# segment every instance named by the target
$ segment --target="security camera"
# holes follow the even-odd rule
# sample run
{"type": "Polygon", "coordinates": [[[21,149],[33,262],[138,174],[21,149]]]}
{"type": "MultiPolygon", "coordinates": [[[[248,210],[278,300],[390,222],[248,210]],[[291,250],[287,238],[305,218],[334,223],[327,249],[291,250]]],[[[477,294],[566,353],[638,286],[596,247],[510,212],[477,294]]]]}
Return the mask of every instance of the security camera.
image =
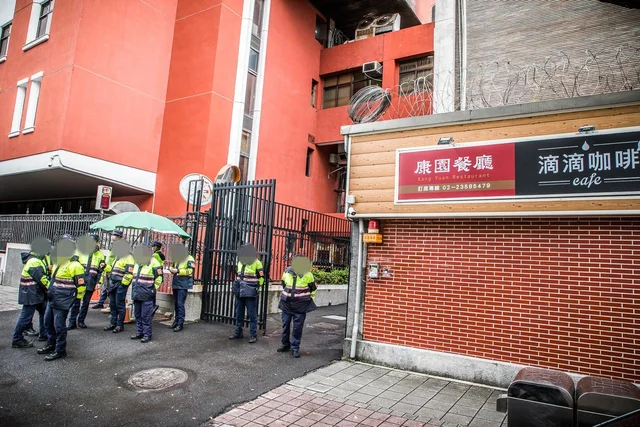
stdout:
{"type": "Polygon", "coordinates": [[[351,217],[355,216],[357,213],[354,208],[350,206],[347,211],[347,215],[351,217]]]}
{"type": "Polygon", "coordinates": [[[48,166],[50,169],[53,165],[53,161],[54,157],[51,157],[49,161],[48,166]]]}

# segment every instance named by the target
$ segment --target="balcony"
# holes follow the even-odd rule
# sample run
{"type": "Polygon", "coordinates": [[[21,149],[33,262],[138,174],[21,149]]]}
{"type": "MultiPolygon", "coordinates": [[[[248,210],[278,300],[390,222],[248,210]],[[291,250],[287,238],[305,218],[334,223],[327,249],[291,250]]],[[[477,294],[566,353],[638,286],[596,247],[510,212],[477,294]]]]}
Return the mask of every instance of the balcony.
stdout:
{"type": "Polygon", "coordinates": [[[419,25],[428,21],[427,17],[420,17],[428,12],[430,17],[430,5],[434,0],[353,0],[349,1],[339,0],[310,0],[313,6],[329,19],[335,21],[335,28],[329,30],[329,47],[342,44],[346,41],[355,39],[357,29],[361,21],[366,17],[378,17],[389,14],[400,14],[400,29],[419,25]]]}

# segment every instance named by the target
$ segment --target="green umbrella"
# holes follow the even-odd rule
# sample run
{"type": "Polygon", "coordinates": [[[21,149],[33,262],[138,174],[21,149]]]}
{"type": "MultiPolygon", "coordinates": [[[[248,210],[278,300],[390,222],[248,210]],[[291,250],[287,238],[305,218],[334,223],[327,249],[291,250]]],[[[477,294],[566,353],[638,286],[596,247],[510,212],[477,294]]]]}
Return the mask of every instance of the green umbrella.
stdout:
{"type": "Polygon", "coordinates": [[[106,218],[91,225],[90,229],[94,230],[99,229],[107,231],[112,231],[118,228],[144,230],[167,234],[177,235],[184,238],[190,238],[190,235],[169,219],[152,213],[144,212],[125,212],[106,218]]]}

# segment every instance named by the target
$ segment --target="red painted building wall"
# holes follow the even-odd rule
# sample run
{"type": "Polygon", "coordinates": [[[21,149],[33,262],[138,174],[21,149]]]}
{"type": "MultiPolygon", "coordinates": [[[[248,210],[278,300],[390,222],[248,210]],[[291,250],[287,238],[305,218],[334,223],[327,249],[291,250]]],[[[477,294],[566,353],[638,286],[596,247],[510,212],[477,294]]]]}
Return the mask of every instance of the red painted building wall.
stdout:
{"type": "MultiPolygon", "coordinates": [[[[25,0],[18,0],[16,6],[7,60],[0,65],[0,131],[0,161],[58,149],[62,149],[150,171],[156,172],[169,64],[176,0],[136,1],[117,1],[106,3],[99,0],[72,0],[56,2],[52,18],[49,40],[24,52],[22,47],[26,38],[32,2],[25,0]],[[34,133],[8,138],[15,102],[17,81],[41,71],[44,71],[39,98],[34,133]]],[[[31,88],[29,82],[27,96],[31,88]]]]}
{"type": "Polygon", "coordinates": [[[200,173],[214,179],[219,169],[227,163],[240,34],[242,7],[242,1],[216,1],[196,2],[189,0],[180,0],[178,3],[166,101],[166,108],[163,122],[154,211],[160,214],[179,215],[185,211],[185,203],[179,192],[180,181],[187,174],[200,173]]]}
{"type": "Polygon", "coordinates": [[[640,274],[637,269],[640,251],[640,218],[556,218],[404,220],[384,220],[381,225],[384,238],[382,245],[368,245],[368,260],[390,268],[391,277],[366,280],[363,335],[366,340],[593,375],[616,378],[640,382],[640,370],[636,362],[640,354],[637,331],[640,326],[640,274]]]}

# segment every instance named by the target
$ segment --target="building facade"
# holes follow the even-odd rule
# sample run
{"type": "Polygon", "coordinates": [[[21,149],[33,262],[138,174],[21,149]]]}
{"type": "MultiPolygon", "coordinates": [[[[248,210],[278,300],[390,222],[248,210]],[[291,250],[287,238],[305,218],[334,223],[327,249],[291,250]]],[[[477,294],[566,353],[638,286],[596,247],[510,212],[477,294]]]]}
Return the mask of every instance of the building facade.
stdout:
{"type": "Polygon", "coordinates": [[[329,1],[243,0],[216,0],[201,2],[178,0],[100,2],[96,0],[48,1],[11,0],[0,5],[1,42],[0,75],[0,213],[92,212],[97,185],[112,185],[114,201],[131,201],[143,210],[172,215],[182,214],[186,204],[178,186],[187,174],[202,174],[213,180],[222,166],[233,163],[242,169],[243,180],[277,179],[276,201],[324,213],[343,211],[346,164],[340,127],[350,123],[346,105],[355,92],[372,83],[389,89],[398,84],[403,64],[420,60],[432,63],[433,47],[432,1],[360,2],[357,8],[346,8],[329,1]],[[390,25],[361,25],[361,21],[395,13],[390,25]],[[376,61],[382,68],[367,76],[361,71],[364,63],[376,61]]]}
{"type": "Polygon", "coordinates": [[[510,2],[488,8],[488,2],[438,2],[434,40],[435,64],[434,91],[450,95],[449,103],[433,105],[438,114],[343,127],[348,153],[348,206],[345,213],[354,220],[352,274],[345,356],[452,378],[507,387],[522,366],[535,366],[568,372],[576,376],[591,375],[640,382],[637,342],[640,274],[637,262],[640,197],[639,174],[640,98],[637,56],[625,56],[639,48],[640,9],[595,0],[579,2],[510,2]],[[470,74],[487,63],[512,64],[511,74],[485,73],[483,81],[470,74]],[[546,69],[545,81],[509,77],[530,76],[546,69]],[[599,50],[614,51],[613,59],[600,57],[599,50]],[[456,45],[453,52],[441,48],[456,45]]]}

